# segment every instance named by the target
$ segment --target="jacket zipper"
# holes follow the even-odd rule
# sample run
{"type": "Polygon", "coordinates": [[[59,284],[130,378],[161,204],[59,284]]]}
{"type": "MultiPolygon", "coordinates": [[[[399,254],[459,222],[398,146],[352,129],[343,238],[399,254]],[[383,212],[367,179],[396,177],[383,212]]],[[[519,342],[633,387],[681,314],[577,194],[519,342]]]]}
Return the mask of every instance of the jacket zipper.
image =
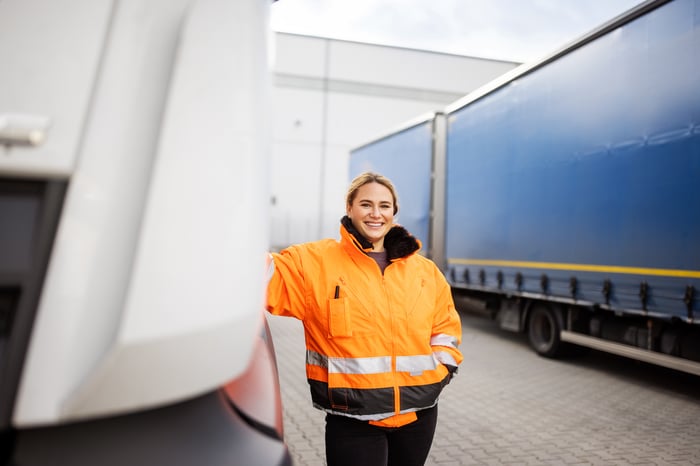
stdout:
{"type": "MultiPolygon", "coordinates": [[[[390,298],[387,290],[385,277],[382,273],[381,281],[385,296],[390,322],[391,331],[390,335],[391,341],[391,359],[393,388],[395,397],[394,408],[395,415],[400,414],[400,391],[397,379],[397,357],[395,337],[396,335],[396,325],[393,311],[390,298]]],[[[385,271],[386,272],[391,264],[390,264],[385,271]]]]}

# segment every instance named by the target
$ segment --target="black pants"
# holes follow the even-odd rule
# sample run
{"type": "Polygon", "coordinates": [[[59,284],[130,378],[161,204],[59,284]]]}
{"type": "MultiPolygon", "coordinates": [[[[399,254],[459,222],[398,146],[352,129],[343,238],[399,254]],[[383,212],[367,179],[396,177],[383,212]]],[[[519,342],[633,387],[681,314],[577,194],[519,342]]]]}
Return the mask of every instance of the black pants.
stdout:
{"type": "Polygon", "coordinates": [[[418,412],[416,421],[398,428],[389,428],[374,426],[365,421],[361,421],[346,417],[327,414],[326,419],[326,431],[325,435],[327,466],[423,466],[430,450],[437,422],[437,406],[418,412]]]}

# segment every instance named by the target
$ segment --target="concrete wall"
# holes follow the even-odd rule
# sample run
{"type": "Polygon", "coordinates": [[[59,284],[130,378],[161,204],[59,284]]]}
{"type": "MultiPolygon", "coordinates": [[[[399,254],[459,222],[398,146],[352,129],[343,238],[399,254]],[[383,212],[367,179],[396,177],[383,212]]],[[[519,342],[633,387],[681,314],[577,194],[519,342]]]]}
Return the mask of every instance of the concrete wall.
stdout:
{"type": "Polygon", "coordinates": [[[348,159],[350,150],[420,115],[439,110],[480,86],[516,67],[518,63],[500,61],[283,33],[276,33],[273,68],[272,121],[273,141],[271,175],[271,247],[279,248],[295,243],[338,236],[338,221],[344,213],[344,197],[348,182],[348,159]]]}

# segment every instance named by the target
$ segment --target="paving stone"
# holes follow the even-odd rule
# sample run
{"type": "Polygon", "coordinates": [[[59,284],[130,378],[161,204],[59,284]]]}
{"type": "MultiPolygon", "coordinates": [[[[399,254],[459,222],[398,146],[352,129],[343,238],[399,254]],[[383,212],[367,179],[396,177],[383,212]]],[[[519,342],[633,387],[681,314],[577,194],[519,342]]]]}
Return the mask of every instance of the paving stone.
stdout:
{"type": "MultiPolygon", "coordinates": [[[[542,358],[530,351],[524,336],[503,331],[485,318],[462,314],[463,338],[461,349],[466,358],[459,372],[441,396],[436,434],[426,466],[479,465],[650,465],[700,465],[700,378],[602,353],[592,352],[585,356],[564,361],[542,358]]],[[[296,466],[325,466],[324,414],[312,407],[305,377],[304,357],[305,348],[301,323],[291,318],[268,316],[277,356],[284,411],[285,438],[296,466]]]]}

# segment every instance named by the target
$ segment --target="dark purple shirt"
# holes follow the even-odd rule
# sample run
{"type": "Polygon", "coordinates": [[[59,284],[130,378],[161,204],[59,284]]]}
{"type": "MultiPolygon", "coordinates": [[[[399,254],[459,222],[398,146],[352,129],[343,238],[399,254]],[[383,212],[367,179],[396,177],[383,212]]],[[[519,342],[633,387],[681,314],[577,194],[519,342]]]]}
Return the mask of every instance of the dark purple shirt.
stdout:
{"type": "Polygon", "coordinates": [[[368,253],[371,258],[374,259],[379,266],[383,274],[385,269],[390,263],[387,257],[387,253],[386,250],[382,252],[370,252],[368,253]]]}

